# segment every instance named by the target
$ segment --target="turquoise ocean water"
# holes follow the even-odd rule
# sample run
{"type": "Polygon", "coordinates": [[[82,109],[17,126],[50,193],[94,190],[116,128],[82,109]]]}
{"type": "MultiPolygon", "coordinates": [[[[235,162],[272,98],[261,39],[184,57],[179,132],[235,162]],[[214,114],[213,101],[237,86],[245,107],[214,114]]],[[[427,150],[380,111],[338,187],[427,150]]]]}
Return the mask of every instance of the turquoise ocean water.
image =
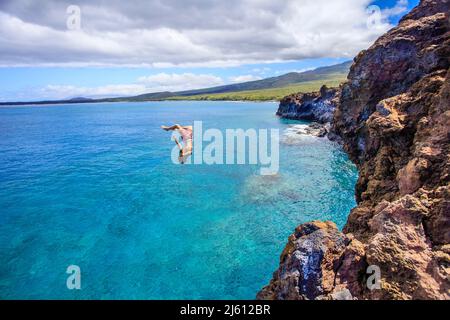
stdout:
{"type": "Polygon", "coordinates": [[[304,136],[299,138],[285,137],[289,126],[300,122],[281,120],[274,115],[277,107],[275,103],[205,102],[153,102],[136,103],[90,104],[0,108],[0,299],[50,299],[253,299],[260,288],[267,284],[278,265],[279,256],[289,236],[298,224],[315,219],[333,220],[339,227],[343,226],[349,211],[355,204],[353,195],[357,171],[337,145],[325,139],[304,136]],[[169,158],[173,145],[169,134],[158,127],[163,124],[190,124],[195,120],[203,120],[203,128],[279,128],[281,133],[280,170],[278,176],[260,176],[258,165],[174,165],[169,158]],[[67,290],[65,269],[72,263],[81,267],[81,290],[67,290]]]}

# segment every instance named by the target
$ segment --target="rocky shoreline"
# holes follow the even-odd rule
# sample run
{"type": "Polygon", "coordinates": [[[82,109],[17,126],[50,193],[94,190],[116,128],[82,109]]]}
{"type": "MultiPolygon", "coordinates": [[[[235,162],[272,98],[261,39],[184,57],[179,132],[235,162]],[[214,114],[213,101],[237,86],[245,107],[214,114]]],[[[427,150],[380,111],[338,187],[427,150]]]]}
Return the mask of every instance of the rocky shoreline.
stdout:
{"type": "Polygon", "coordinates": [[[334,112],[336,108],[337,100],[339,96],[339,90],[336,88],[329,88],[326,86],[322,86],[318,92],[293,94],[285,97],[280,102],[280,104],[276,114],[284,118],[291,119],[298,119],[309,120],[321,123],[328,123],[332,121],[334,112]]]}
{"type": "Polygon", "coordinates": [[[269,284],[258,293],[257,299],[450,299],[450,43],[449,18],[450,4],[448,0],[422,0],[419,5],[403,18],[397,26],[382,36],[368,49],[363,51],[355,58],[346,82],[338,89],[323,88],[317,93],[292,95],[282,100],[277,114],[285,118],[311,120],[321,123],[330,123],[327,134],[330,139],[339,139],[351,159],[358,166],[359,176],[355,192],[357,207],[352,210],[341,233],[332,222],[315,221],[299,226],[291,236],[280,258],[280,265],[269,284]],[[374,287],[368,284],[378,271],[380,276],[374,287]]]}
{"type": "Polygon", "coordinates": [[[318,92],[293,94],[287,96],[281,100],[276,115],[288,119],[313,121],[308,125],[299,131],[299,134],[305,134],[320,137],[331,136],[330,129],[340,92],[339,88],[329,88],[323,85],[318,92]]]}

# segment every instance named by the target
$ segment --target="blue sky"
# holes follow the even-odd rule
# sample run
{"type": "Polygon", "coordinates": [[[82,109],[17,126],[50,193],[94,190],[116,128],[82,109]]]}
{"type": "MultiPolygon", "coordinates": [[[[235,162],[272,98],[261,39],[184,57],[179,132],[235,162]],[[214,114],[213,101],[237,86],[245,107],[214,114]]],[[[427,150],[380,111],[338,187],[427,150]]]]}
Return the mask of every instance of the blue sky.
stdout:
{"type": "MultiPolygon", "coordinates": [[[[0,101],[22,101],[69,98],[76,96],[90,96],[94,97],[130,95],[146,92],[189,89],[252,80],[339,63],[349,60],[360,50],[368,46],[381,34],[397,23],[401,16],[417,4],[418,0],[399,0],[373,1],[355,0],[354,7],[346,7],[343,1],[341,17],[336,11],[339,7],[331,8],[324,2],[323,8],[306,0],[305,5],[293,2],[291,11],[298,10],[297,16],[305,15],[303,21],[308,21],[308,10],[327,12],[319,15],[319,25],[298,24],[296,17],[271,6],[257,7],[262,16],[257,20],[238,11],[230,13],[230,25],[217,25],[215,20],[198,22],[194,19],[169,21],[163,17],[152,25],[139,25],[139,18],[133,19],[136,13],[128,12],[122,15],[125,9],[120,7],[112,8],[109,15],[121,21],[126,27],[115,29],[114,19],[108,20],[104,13],[107,8],[80,6],[88,12],[88,17],[81,16],[81,23],[87,21],[85,29],[74,34],[83,46],[71,47],[72,43],[64,44],[64,36],[68,33],[54,14],[48,14],[57,4],[41,10],[46,13],[40,16],[35,7],[20,5],[20,1],[0,4],[0,13],[5,17],[0,24],[0,42],[10,44],[0,49],[0,101]],[[367,31],[365,12],[368,5],[380,6],[382,16],[378,29],[367,31]],[[149,33],[148,42],[159,42],[157,49],[127,40],[138,36],[156,29],[160,33],[149,33]],[[132,53],[122,53],[120,47],[116,46],[117,38],[122,42],[130,41],[127,47],[136,46],[132,53]],[[91,49],[98,44],[86,37],[100,35],[106,42],[96,51],[91,49]],[[117,50],[117,54],[113,56],[105,47],[117,50]],[[356,16],[354,24],[347,23],[352,16],[356,16]],[[277,38],[287,30],[289,37],[277,38]],[[15,30],[27,30],[23,35],[15,30]],[[115,37],[104,39],[111,33],[115,37]],[[56,43],[56,37],[61,37],[61,41],[56,43]],[[342,33],[335,31],[342,26],[342,33]],[[300,29],[298,33],[290,31],[300,29]]],[[[207,8],[217,13],[224,8],[207,8]]],[[[256,9],[245,6],[241,11],[256,9]]]]}

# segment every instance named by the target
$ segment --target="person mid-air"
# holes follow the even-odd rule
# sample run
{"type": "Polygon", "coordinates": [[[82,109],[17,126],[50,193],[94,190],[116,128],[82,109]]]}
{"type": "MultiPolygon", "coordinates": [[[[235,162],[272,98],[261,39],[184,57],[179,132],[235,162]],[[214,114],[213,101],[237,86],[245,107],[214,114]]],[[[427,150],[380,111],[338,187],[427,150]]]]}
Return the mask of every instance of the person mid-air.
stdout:
{"type": "Polygon", "coordinates": [[[193,126],[181,126],[176,124],[169,127],[167,126],[162,126],[160,127],[166,131],[177,131],[180,133],[184,146],[180,143],[175,136],[174,140],[180,150],[178,159],[181,164],[184,164],[188,156],[192,154],[192,150],[193,146],[192,142],[193,138],[193,126]]]}

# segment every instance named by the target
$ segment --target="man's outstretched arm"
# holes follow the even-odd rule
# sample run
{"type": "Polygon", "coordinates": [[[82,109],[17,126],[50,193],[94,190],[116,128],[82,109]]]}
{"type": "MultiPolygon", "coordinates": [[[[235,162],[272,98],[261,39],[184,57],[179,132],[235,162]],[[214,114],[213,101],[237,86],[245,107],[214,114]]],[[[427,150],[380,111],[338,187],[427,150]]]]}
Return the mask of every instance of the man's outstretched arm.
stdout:
{"type": "Polygon", "coordinates": [[[184,149],[183,148],[182,145],[181,145],[176,137],[173,137],[173,139],[177,145],[180,150],[184,149]]]}

